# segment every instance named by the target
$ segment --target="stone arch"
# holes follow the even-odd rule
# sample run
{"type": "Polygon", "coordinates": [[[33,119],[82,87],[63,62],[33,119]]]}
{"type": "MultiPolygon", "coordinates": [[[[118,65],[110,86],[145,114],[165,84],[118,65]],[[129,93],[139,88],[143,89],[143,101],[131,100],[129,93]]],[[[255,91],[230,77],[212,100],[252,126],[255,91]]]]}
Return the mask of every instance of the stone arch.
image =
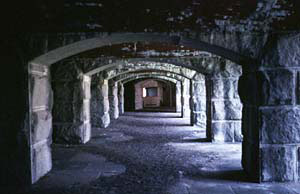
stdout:
{"type": "MultiPolygon", "coordinates": [[[[50,123],[48,118],[51,113],[53,97],[51,86],[50,66],[64,59],[89,50],[101,47],[115,44],[141,42],[150,42],[183,46],[194,49],[206,51],[220,56],[237,63],[238,64],[243,64],[243,62],[252,60],[227,49],[200,41],[192,39],[183,38],[176,36],[172,36],[148,33],[123,33],[119,34],[114,34],[98,38],[94,38],[81,41],[53,50],[45,54],[30,61],[28,66],[29,74],[29,85],[30,89],[29,94],[29,116],[31,119],[35,115],[36,120],[30,119],[29,123],[31,142],[31,160],[32,182],[35,182],[52,168],[50,145],[52,141],[51,135],[52,123],[50,123]],[[43,159],[47,159],[43,163],[39,162],[43,159]],[[37,137],[36,141],[31,137],[37,137]],[[31,129],[38,129],[35,131],[31,129]]],[[[79,96],[84,99],[81,107],[82,111],[78,118],[79,118],[81,124],[79,130],[74,134],[81,136],[79,141],[84,143],[89,139],[90,134],[87,129],[90,129],[89,116],[89,109],[87,105],[90,98],[90,75],[87,75],[82,72],[78,74],[81,82],[77,85],[80,89],[79,96]]]]}
{"type": "Polygon", "coordinates": [[[113,33],[115,34],[108,35],[101,37],[97,38],[93,38],[80,41],[55,49],[51,51],[32,60],[30,63],[35,64],[44,65],[48,66],[64,59],[86,51],[105,46],[133,42],[152,42],[172,44],[184,46],[190,48],[209,52],[225,58],[230,60],[239,64],[243,64],[247,60],[249,61],[249,58],[248,58],[228,49],[218,46],[207,43],[199,40],[191,39],[183,37],[175,36],[171,36],[162,34],[152,33],[113,33]]]}
{"type": "Polygon", "coordinates": [[[147,63],[144,62],[140,63],[128,63],[123,65],[123,66],[110,70],[106,70],[107,78],[107,79],[111,79],[120,75],[124,74],[137,72],[141,71],[158,72],[156,71],[163,72],[168,72],[183,76],[184,77],[188,79],[192,79],[196,72],[187,68],[181,67],[181,68],[172,64],[164,63],[147,63]]]}
{"type": "Polygon", "coordinates": [[[130,77],[122,80],[116,81],[118,82],[122,82],[120,83],[125,84],[132,81],[139,79],[157,79],[171,82],[175,84],[178,82],[176,81],[180,81],[179,80],[172,78],[167,77],[158,75],[139,75],[141,76],[136,76],[130,77]]]}

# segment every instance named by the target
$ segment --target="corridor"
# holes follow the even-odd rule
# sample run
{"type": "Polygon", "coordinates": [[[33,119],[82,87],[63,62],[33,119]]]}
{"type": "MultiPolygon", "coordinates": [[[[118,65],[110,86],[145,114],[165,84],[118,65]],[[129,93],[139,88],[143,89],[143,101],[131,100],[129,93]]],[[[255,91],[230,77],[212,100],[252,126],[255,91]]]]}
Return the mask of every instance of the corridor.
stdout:
{"type": "Polygon", "coordinates": [[[109,128],[93,128],[92,140],[86,144],[76,145],[52,145],[53,163],[53,170],[35,184],[29,193],[34,194],[40,193],[47,194],[68,194],[97,194],[197,194],[235,194],[240,193],[271,194],[281,194],[286,193],[293,194],[300,193],[299,184],[289,183],[274,184],[270,183],[259,184],[249,182],[241,167],[241,149],[242,145],[238,143],[214,144],[206,141],[206,132],[197,127],[191,127],[189,118],[180,118],[180,113],[138,112],[127,112],[117,120],[113,120],[109,128]]]}

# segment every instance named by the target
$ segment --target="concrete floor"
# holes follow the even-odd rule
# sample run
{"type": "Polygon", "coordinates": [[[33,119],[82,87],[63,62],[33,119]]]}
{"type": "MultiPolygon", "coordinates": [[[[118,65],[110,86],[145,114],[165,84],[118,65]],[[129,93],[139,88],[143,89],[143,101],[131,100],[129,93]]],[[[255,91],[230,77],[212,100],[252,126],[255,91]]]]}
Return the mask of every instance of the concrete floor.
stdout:
{"type": "Polygon", "coordinates": [[[293,183],[277,184],[273,183],[263,184],[251,183],[244,174],[240,165],[241,155],[241,144],[213,144],[206,142],[204,130],[189,126],[189,119],[179,119],[180,113],[156,113],[140,112],[138,113],[127,113],[116,120],[106,129],[93,129],[93,138],[87,145],[53,145],[53,170],[32,187],[30,194],[40,193],[45,194],[95,194],[202,194],[238,194],[243,193],[252,194],[300,194],[300,184],[293,183]]]}

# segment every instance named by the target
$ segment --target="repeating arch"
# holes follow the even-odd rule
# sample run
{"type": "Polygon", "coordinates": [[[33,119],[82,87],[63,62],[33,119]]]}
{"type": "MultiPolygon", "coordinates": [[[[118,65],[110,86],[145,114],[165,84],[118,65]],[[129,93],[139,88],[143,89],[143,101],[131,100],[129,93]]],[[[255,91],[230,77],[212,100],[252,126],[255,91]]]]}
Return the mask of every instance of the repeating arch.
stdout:
{"type": "Polygon", "coordinates": [[[80,41],[58,48],[36,58],[31,61],[32,64],[44,65],[48,66],[53,64],[64,59],[86,51],[105,46],[110,46],[110,45],[126,43],[143,42],[147,42],[164,43],[183,46],[190,48],[209,52],[225,58],[237,63],[241,64],[247,60],[253,60],[235,52],[219,46],[209,44],[205,42],[193,39],[186,38],[177,36],[171,36],[162,34],[150,33],[117,33],[97,38],[93,38],[80,41]]]}

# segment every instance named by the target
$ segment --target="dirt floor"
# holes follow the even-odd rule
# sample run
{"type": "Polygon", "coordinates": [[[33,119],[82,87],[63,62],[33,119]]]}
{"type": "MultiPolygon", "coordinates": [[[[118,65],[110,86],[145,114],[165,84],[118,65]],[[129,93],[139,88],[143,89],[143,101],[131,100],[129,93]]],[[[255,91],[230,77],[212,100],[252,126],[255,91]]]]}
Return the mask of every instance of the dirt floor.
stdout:
{"type": "Polygon", "coordinates": [[[300,184],[293,183],[279,184],[272,183],[264,184],[251,183],[242,170],[241,163],[241,143],[223,144],[213,144],[206,141],[205,130],[189,126],[189,119],[180,118],[180,113],[163,113],[139,112],[137,113],[126,113],[117,120],[113,120],[111,125],[106,129],[93,129],[93,139],[85,145],[53,145],[53,170],[33,186],[29,194],[130,194],[230,194],[238,194],[242,193],[251,194],[300,194],[300,184]]]}

